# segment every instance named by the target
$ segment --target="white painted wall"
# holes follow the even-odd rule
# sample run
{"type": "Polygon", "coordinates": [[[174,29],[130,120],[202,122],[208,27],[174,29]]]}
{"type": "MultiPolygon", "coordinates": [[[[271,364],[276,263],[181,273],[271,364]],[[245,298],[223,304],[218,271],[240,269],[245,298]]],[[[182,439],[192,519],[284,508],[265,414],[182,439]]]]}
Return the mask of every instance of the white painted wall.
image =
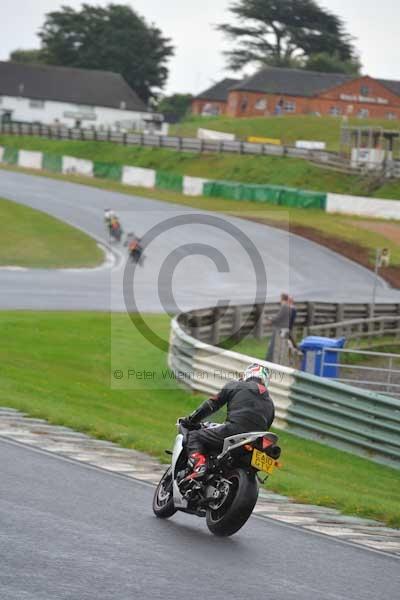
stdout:
{"type": "Polygon", "coordinates": [[[205,129],[200,127],[197,131],[197,138],[207,140],[216,140],[235,141],[235,134],[228,133],[211,130],[205,129]]]}
{"type": "Polygon", "coordinates": [[[362,216],[390,219],[400,219],[400,201],[379,199],[365,197],[340,195],[330,193],[328,195],[326,211],[330,213],[337,213],[350,214],[362,216]]]}
{"type": "Polygon", "coordinates": [[[18,165],[22,167],[36,169],[42,169],[42,152],[33,151],[19,150],[18,159],[18,165]]]}
{"type": "Polygon", "coordinates": [[[44,108],[34,108],[31,104],[30,98],[3,96],[0,99],[0,114],[9,111],[12,113],[12,120],[30,123],[34,122],[49,125],[58,122],[63,125],[70,127],[74,126],[78,116],[89,117],[80,119],[83,127],[109,128],[116,129],[118,121],[122,128],[131,129],[143,129],[144,125],[144,118],[149,116],[149,113],[118,109],[98,106],[92,107],[67,103],[50,101],[44,101],[44,108]]]}
{"type": "Polygon", "coordinates": [[[67,156],[62,156],[62,172],[65,174],[79,174],[91,177],[93,176],[93,162],[90,160],[81,159],[73,157],[67,156]]]}
{"type": "Polygon", "coordinates": [[[207,179],[187,176],[184,176],[183,181],[183,195],[199,196],[203,196],[203,192],[204,184],[208,181],[207,179]]]}
{"type": "Polygon", "coordinates": [[[137,167],[128,166],[124,166],[122,174],[122,183],[133,186],[145,187],[150,188],[154,188],[156,183],[156,172],[155,170],[137,167]]]}

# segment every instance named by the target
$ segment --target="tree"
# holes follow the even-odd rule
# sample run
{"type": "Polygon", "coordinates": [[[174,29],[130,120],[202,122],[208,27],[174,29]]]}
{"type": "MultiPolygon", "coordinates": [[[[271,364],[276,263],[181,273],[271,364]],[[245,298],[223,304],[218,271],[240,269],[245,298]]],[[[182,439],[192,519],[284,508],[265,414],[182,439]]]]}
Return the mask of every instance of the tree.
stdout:
{"type": "Polygon", "coordinates": [[[190,107],[193,96],[190,94],[175,94],[163,97],[158,104],[157,109],[159,112],[163,113],[167,121],[179,121],[187,114],[190,107]]]}
{"type": "Polygon", "coordinates": [[[235,41],[236,49],[227,52],[229,69],[238,70],[249,64],[266,65],[288,67],[304,63],[312,55],[324,53],[335,54],[343,61],[352,60],[354,53],[352,38],[347,34],[342,20],[329,11],[321,8],[314,0],[238,0],[230,5],[229,10],[238,19],[238,24],[220,24],[217,28],[226,34],[229,39],[235,41]]]}
{"type": "Polygon", "coordinates": [[[174,49],[169,38],[164,37],[161,31],[153,24],[149,24],[130,7],[111,3],[106,8],[82,4],[81,10],[76,10],[63,6],[61,10],[48,13],[44,24],[39,33],[41,39],[43,60],[47,64],[114,71],[121,74],[130,85],[145,102],[157,95],[156,90],[164,88],[168,75],[167,61],[174,53],[174,49]]]}
{"type": "Polygon", "coordinates": [[[355,76],[360,75],[361,69],[361,63],[357,57],[344,61],[336,54],[321,53],[312,55],[308,58],[304,66],[306,70],[338,73],[342,73],[355,76]]]}
{"type": "Polygon", "coordinates": [[[10,53],[9,60],[15,62],[29,64],[37,64],[43,62],[42,50],[38,49],[17,49],[10,53]]]}

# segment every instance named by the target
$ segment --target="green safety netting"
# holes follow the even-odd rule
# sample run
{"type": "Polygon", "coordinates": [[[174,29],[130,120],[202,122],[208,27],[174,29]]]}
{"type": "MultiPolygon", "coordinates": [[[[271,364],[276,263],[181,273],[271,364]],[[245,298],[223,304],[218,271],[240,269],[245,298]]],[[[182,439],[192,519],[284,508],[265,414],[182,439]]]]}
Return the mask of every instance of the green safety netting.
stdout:
{"type": "Polygon", "coordinates": [[[298,192],[299,202],[299,206],[306,208],[318,208],[326,210],[327,200],[327,194],[322,192],[314,192],[299,190],[298,192]]]}
{"type": "Polygon", "coordinates": [[[94,177],[109,179],[120,182],[122,179],[122,171],[123,167],[121,165],[117,164],[99,162],[95,161],[93,165],[93,173],[94,177]]]}
{"type": "Polygon", "coordinates": [[[219,181],[209,181],[204,184],[203,191],[203,195],[234,200],[243,200],[291,207],[314,208],[325,209],[327,195],[323,193],[310,192],[293,188],[277,186],[270,186],[219,181]]]}
{"type": "Polygon", "coordinates": [[[4,149],[3,158],[3,162],[9,164],[17,164],[18,162],[19,151],[17,148],[11,147],[5,147],[4,149]]]}
{"type": "Polygon", "coordinates": [[[42,168],[48,171],[60,173],[62,172],[62,156],[60,155],[44,153],[42,160],[42,168]]]}
{"type": "Polygon", "coordinates": [[[162,171],[156,171],[156,187],[159,188],[176,191],[177,192],[183,192],[183,176],[178,174],[162,171]]]}

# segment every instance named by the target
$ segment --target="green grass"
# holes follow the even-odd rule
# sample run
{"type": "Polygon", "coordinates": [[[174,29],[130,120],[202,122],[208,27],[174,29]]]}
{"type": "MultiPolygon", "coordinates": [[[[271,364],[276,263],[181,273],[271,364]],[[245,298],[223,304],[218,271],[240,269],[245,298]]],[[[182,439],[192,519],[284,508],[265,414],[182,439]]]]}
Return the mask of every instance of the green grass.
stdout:
{"type": "MultiPolygon", "coordinates": [[[[325,141],[329,150],[338,151],[340,144],[340,133],[342,122],[341,118],[330,117],[304,116],[287,115],[278,117],[269,117],[235,118],[222,116],[218,117],[207,117],[189,116],[183,121],[171,127],[170,134],[186,137],[196,137],[198,128],[204,128],[234,134],[240,139],[245,139],[250,136],[258,136],[279,139],[285,144],[291,145],[297,140],[325,141]]],[[[400,121],[350,119],[349,124],[353,126],[364,127],[368,126],[381,127],[388,129],[400,129],[400,121]]]]}
{"type": "MultiPolygon", "coordinates": [[[[1,135],[0,145],[89,159],[168,171],[180,174],[214,179],[263,184],[291,186],[313,191],[332,192],[357,195],[369,195],[367,181],[359,176],[343,174],[319,168],[304,160],[290,158],[246,156],[221,154],[204,154],[180,153],[173,150],[153,148],[143,148],[136,146],[126,146],[105,142],[97,142],[48,140],[44,138],[24,136],[9,136],[1,135]]],[[[374,192],[374,196],[400,200],[400,180],[386,184],[374,192]]]]}
{"type": "MultiPolygon", "coordinates": [[[[48,313],[2,312],[0,316],[0,335],[7,343],[0,346],[0,383],[2,391],[2,404],[17,408],[35,416],[45,418],[54,423],[69,426],[97,437],[114,441],[126,447],[136,448],[166,460],[163,449],[171,447],[174,439],[176,418],[191,411],[201,400],[177,386],[174,380],[164,380],[162,374],[166,366],[166,355],[144,339],[124,314],[109,315],[84,313],[48,313]],[[130,389],[124,389],[128,368],[137,373],[155,371],[155,378],[145,381],[132,377],[130,389]],[[115,380],[114,390],[110,387],[111,375],[118,367],[126,376],[121,380],[115,380]],[[110,330],[113,334],[110,342],[110,330]]],[[[400,526],[400,475],[397,471],[311,441],[302,440],[287,433],[279,432],[283,449],[282,460],[284,467],[270,479],[267,487],[301,501],[336,507],[346,513],[380,519],[393,526],[400,526]]],[[[168,340],[169,318],[162,315],[144,317],[157,334],[168,340]]]]}
{"type": "Polygon", "coordinates": [[[103,253],[94,240],[82,232],[46,214],[28,207],[0,198],[0,220],[4,225],[0,239],[0,265],[5,266],[39,267],[44,268],[80,267],[91,267],[101,264],[103,257],[103,253]]]}
{"type": "MultiPolygon", "coordinates": [[[[129,195],[139,196],[201,209],[224,213],[239,217],[259,220],[280,226],[299,225],[313,228],[327,236],[354,243],[366,248],[369,252],[370,264],[374,264],[375,251],[376,247],[388,247],[391,251],[391,264],[395,266],[400,265],[400,246],[383,235],[356,227],[357,221],[367,221],[366,217],[360,217],[326,213],[315,209],[283,208],[270,205],[239,201],[214,198],[185,196],[175,192],[158,189],[139,188],[127,186],[117,182],[90,178],[81,176],[55,174],[0,165],[0,169],[26,172],[33,175],[74,182],[92,187],[119,192],[129,195]]],[[[376,219],[370,219],[371,222],[383,222],[376,219]]],[[[132,208],[136,199],[132,198],[132,208]]]]}

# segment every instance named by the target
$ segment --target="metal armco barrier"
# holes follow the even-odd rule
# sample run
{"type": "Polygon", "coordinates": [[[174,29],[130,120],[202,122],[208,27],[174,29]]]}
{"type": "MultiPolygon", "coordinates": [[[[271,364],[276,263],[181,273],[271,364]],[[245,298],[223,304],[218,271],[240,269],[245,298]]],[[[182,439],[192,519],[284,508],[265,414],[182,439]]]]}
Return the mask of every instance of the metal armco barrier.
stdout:
{"type": "Polygon", "coordinates": [[[175,136],[163,136],[155,134],[129,133],[110,130],[103,130],[75,128],[69,128],[62,126],[50,126],[41,124],[19,123],[4,123],[0,122],[0,133],[8,135],[30,135],[56,139],[95,141],[100,141],[112,142],[125,145],[138,145],[142,146],[172,149],[177,151],[196,152],[201,153],[205,152],[256,155],[285,156],[310,160],[324,164],[331,162],[343,166],[348,166],[348,161],[343,159],[337,154],[328,151],[304,149],[288,146],[279,146],[271,144],[263,144],[240,141],[210,140],[205,140],[194,138],[186,138],[175,136]]]}
{"type": "MultiPolygon", "coordinates": [[[[213,339],[215,325],[206,327],[198,322],[207,315],[207,311],[195,311],[178,316],[172,321],[170,341],[169,364],[177,379],[192,390],[212,395],[228,381],[233,379],[254,359],[272,369],[270,391],[276,407],[276,427],[287,430],[300,436],[351,452],[400,469],[400,401],[390,397],[300,372],[294,369],[261,361],[252,357],[219,348],[198,339],[196,333],[200,333],[203,338],[213,339]],[[197,319],[197,328],[192,322],[197,319]]],[[[337,310],[354,312],[366,309],[364,305],[336,305],[337,310]]],[[[381,305],[381,311],[398,310],[398,305],[381,305]]],[[[246,310],[249,315],[249,307],[240,307],[246,310]]],[[[229,327],[224,330],[229,335],[229,327]]],[[[238,307],[233,307],[233,314],[238,307]]],[[[323,306],[318,304],[320,311],[323,306]]]]}

